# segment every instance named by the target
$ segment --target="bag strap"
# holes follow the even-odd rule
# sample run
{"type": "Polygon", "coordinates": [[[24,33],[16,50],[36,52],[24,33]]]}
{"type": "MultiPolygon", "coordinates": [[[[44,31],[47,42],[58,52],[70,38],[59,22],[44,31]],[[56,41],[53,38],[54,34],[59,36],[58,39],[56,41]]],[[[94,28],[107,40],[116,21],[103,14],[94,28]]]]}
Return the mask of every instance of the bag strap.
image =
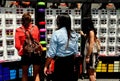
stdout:
{"type": "Polygon", "coordinates": [[[20,27],[23,31],[24,32],[27,38],[31,39],[33,41],[34,39],[33,36],[31,35],[31,32],[32,32],[34,26],[32,26],[32,28],[30,30],[25,30],[25,28],[20,27]],[[28,34],[25,32],[28,31],[28,34]],[[28,35],[29,34],[29,35],[28,35]]]}

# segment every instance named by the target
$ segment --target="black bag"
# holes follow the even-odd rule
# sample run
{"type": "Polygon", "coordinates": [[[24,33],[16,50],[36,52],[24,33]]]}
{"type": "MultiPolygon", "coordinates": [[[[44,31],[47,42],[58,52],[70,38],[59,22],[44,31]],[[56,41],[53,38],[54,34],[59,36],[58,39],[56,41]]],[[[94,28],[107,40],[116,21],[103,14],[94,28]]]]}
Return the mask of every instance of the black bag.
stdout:
{"type": "Polygon", "coordinates": [[[23,45],[23,51],[25,55],[30,56],[33,54],[35,54],[41,56],[42,52],[42,49],[40,44],[38,44],[40,43],[36,41],[32,36],[29,30],[24,30],[24,32],[26,36],[26,38],[23,45]]]}

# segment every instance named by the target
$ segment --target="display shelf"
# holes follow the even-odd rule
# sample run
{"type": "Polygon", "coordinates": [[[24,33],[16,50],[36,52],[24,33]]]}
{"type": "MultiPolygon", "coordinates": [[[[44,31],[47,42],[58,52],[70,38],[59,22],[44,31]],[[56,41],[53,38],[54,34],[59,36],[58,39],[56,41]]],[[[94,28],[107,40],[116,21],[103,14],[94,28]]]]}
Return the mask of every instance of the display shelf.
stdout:
{"type": "Polygon", "coordinates": [[[120,56],[118,55],[114,56],[100,56],[99,59],[100,60],[96,69],[97,74],[97,78],[119,78],[120,70],[120,56]],[[104,76],[102,76],[103,74],[104,72],[104,76]]]}
{"type": "MultiPolygon", "coordinates": [[[[22,71],[21,64],[20,60],[16,61],[16,60],[12,61],[8,61],[2,62],[0,64],[0,81],[13,81],[11,80],[16,81],[21,81],[22,75],[22,71]]],[[[29,78],[33,76],[33,67],[31,64],[28,71],[28,76],[29,78]]]]}

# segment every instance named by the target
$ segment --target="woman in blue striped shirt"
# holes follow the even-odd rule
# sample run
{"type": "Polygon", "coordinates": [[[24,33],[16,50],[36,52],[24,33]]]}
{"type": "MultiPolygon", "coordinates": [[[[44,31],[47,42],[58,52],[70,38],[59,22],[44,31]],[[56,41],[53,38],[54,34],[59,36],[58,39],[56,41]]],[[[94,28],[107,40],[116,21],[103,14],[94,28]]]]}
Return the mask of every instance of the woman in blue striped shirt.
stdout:
{"type": "Polygon", "coordinates": [[[78,40],[80,36],[81,35],[77,33],[71,29],[71,19],[69,15],[65,13],[64,14],[58,15],[56,21],[58,29],[57,27],[57,29],[52,35],[50,43],[50,46],[47,52],[47,56],[46,63],[44,68],[44,72],[46,76],[47,75],[47,71],[50,63],[52,59],[55,59],[54,75],[54,77],[53,81],[74,81],[74,57],[76,53],[77,55],[78,51],[78,40]]]}

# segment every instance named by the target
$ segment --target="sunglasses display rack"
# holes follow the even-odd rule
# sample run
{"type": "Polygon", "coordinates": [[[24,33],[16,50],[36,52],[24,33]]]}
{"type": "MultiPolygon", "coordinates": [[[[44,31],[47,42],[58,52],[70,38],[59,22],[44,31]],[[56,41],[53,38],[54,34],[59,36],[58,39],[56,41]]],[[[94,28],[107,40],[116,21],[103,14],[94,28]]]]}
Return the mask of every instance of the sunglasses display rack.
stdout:
{"type": "Polygon", "coordinates": [[[16,28],[21,26],[21,19],[24,12],[30,12],[31,16],[32,16],[32,20],[34,20],[31,22],[35,23],[35,14],[34,16],[35,10],[31,8],[24,8],[26,9],[22,8],[0,8],[0,62],[11,61],[20,60],[20,56],[19,58],[16,48],[15,50],[15,44],[14,40],[15,30],[16,28]]]}
{"type": "MultiPolygon", "coordinates": [[[[96,70],[96,72],[111,73],[116,73],[120,72],[120,62],[117,57],[119,54],[120,56],[120,11],[118,10],[106,10],[104,9],[102,10],[93,9],[91,10],[92,20],[97,31],[97,35],[100,40],[101,44],[101,49],[99,53],[101,57],[97,67],[96,70]],[[106,58],[101,58],[104,57],[106,58]]],[[[49,42],[52,34],[56,29],[57,28],[56,21],[57,15],[58,15],[65,12],[66,13],[68,13],[70,15],[72,23],[71,22],[72,28],[73,29],[78,33],[81,28],[81,10],[71,9],[46,9],[45,14],[46,28],[47,44],[48,42],[47,46],[49,49],[49,42]]],[[[79,41],[79,46],[80,48],[78,49],[81,49],[81,45],[79,41]]]]}

